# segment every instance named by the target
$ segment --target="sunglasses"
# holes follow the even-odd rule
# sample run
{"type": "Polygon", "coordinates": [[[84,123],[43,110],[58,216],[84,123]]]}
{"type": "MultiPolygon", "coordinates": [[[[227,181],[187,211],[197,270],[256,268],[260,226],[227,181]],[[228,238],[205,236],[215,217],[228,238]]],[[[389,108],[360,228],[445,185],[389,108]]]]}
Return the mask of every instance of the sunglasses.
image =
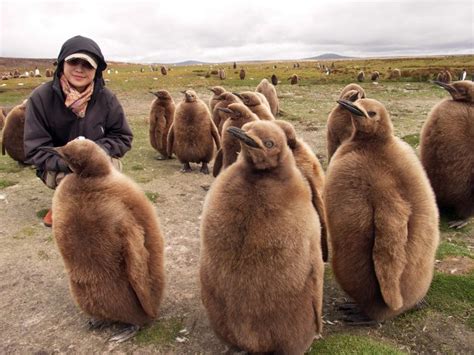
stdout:
{"type": "Polygon", "coordinates": [[[77,58],[72,59],[67,61],[68,64],[73,66],[82,65],[82,67],[83,67],[89,70],[93,70],[94,69],[92,65],[87,61],[83,59],[77,58]]]}

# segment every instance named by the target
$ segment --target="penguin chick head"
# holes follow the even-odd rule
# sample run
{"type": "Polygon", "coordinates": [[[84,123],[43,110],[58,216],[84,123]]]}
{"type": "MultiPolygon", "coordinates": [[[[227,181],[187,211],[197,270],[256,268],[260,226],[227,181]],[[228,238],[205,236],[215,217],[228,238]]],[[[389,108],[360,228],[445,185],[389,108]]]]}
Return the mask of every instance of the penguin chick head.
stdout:
{"type": "Polygon", "coordinates": [[[269,121],[259,121],[261,120],[247,123],[241,129],[236,127],[230,127],[226,130],[241,142],[241,153],[246,161],[257,170],[269,170],[277,168],[289,152],[286,141],[286,136],[280,127],[269,121]]]}
{"type": "Polygon", "coordinates": [[[370,136],[384,138],[392,135],[393,127],[388,113],[384,106],[379,101],[372,99],[361,99],[353,103],[346,100],[339,100],[337,101],[342,107],[350,112],[353,124],[355,128],[354,134],[357,135],[362,133],[365,137],[370,136]]]}
{"type": "Polygon", "coordinates": [[[107,175],[112,169],[110,158],[101,147],[91,140],[80,137],[68,142],[65,146],[53,148],[49,147],[43,147],[42,150],[48,151],[58,155],[67,163],[72,172],[82,177],[97,177],[107,175]]]}
{"type": "Polygon", "coordinates": [[[278,125],[284,132],[286,136],[288,146],[292,149],[292,150],[296,148],[297,141],[296,132],[293,125],[290,123],[286,121],[282,120],[275,120],[274,123],[278,125]]]}
{"type": "Polygon", "coordinates": [[[213,92],[216,95],[220,95],[226,91],[223,87],[219,86],[215,86],[208,89],[213,92]]]}
{"type": "Polygon", "coordinates": [[[353,91],[357,91],[359,93],[358,98],[359,99],[364,98],[366,97],[364,89],[359,85],[354,83],[353,83],[346,85],[342,90],[340,94],[339,99],[342,99],[349,100],[353,102],[356,100],[350,100],[349,98],[354,95],[353,91]],[[348,95],[348,91],[352,91],[352,95],[348,95]]]}
{"type": "Polygon", "coordinates": [[[184,101],[187,102],[193,102],[197,101],[197,95],[195,91],[189,89],[181,92],[184,94],[184,101]]]}
{"type": "Polygon", "coordinates": [[[463,81],[459,81],[449,84],[438,81],[433,82],[442,87],[448,91],[452,95],[453,100],[457,101],[474,102],[474,83],[470,81],[465,80],[463,81]]]}
{"type": "Polygon", "coordinates": [[[258,118],[248,107],[241,103],[232,103],[227,106],[227,108],[219,108],[217,109],[228,114],[229,118],[230,119],[234,121],[250,121],[257,120],[258,118]]]}
{"type": "Polygon", "coordinates": [[[247,92],[237,93],[232,93],[242,100],[243,103],[247,106],[256,106],[261,104],[261,101],[257,94],[254,94],[256,93],[249,91],[245,91],[247,92]]]}
{"type": "Polygon", "coordinates": [[[171,100],[171,97],[167,90],[159,90],[158,91],[152,92],[150,90],[150,94],[151,93],[157,97],[160,100],[166,101],[167,100],[171,100]]]}
{"type": "Polygon", "coordinates": [[[349,90],[342,94],[340,99],[352,102],[354,102],[360,99],[365,97],[360,91],[356,90],[349,90]]]}

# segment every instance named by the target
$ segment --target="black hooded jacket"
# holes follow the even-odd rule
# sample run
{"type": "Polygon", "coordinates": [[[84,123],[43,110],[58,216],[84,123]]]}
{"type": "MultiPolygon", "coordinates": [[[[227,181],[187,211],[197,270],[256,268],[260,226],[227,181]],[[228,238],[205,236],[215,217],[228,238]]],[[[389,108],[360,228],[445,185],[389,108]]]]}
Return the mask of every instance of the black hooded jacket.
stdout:
{"type": "Polygon", "coordinates": [[[102,76],[102,72],[107,66],[100,49],[94,41],[88,38],[80,36],[75,36],[64,43],[60,51],[57,61],[57,67],[53,80],[40,86],[33,91],[27,102],[24,137],[24,144],[26,159],[26,163],[33,164],[41,171],[68,171],[67,165],[59,156],[39,149],[41,147],[55,147],[62,146],[79,136],[83,136],[94,141],[99,145],[112,157],[122,157],[131,147],[133,136],[124,114],[123,108],[114,94],[106,88],[102,76]],[[72,53],[83,52],[93,56],[97,61],[98,65],[94,81],[94,90],[91,98],[88,103],[85,118],[78,118],[74,112],[65,106],[65,98],[61,88],[59,78],[63,71],[64,59],[72,53]]]}

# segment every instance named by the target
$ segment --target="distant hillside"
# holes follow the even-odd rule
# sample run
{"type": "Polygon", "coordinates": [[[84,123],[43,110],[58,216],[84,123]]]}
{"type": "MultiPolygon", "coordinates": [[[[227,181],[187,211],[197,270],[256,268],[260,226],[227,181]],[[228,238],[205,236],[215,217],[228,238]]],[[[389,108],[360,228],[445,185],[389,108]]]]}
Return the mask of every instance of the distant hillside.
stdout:
{"type": "Polygon", "coordinates": [[[209,63],[193,60],[186,60],[188,61],[184,61],[176,63],[170,63],[177,66],[181,66],[196,65],[200,65],[209,64],[209,63]]]}
{"type": "Polygon", "coordinates": [[[51,59],[29,58],[12,58],[0,57],[0,71],[3,71],[7,69],[11,70],[12,68],[16,68],[22,72],[27,70],[29,71],[34,70],[37,65],[40,70],[44,70],[45,68],[49,68],[53,69],[54,68],[53,64],[56,59],[51,59]]]}
{"type": "Polygon", "coordinates": [[[326,53],[318,56],[308,58],[304,58],[304,59],[309,60],[323,60],[340,59],[346,59],[353,58],[355,57],[343,56],[333,53],[326,53]]]}

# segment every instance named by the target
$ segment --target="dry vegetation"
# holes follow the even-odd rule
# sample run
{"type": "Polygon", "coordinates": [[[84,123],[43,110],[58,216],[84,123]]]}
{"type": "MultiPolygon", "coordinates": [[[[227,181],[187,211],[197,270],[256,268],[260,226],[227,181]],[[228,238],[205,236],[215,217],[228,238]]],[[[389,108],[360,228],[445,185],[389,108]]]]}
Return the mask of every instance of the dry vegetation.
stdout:
{"type": "MultiPolygon", "coordinates": [[[[50,230],[41,225],[41,217],[49,207],[52,194],[35,177],[32,169],[19,166],[7,156],[0,156],[0,203],[2,227],[0,234],[0,311],[1,353],[122,351],[192,353],[220,353],[226,349],[212,333],[199,298],[199,286],[197,274],[199,258],[199,217],[204,197],[214,178],[200,174],[196,168],[189,174],[179,174],[180,163],[175,160],[158,162],[148,141],[147,118],[153,97],[148,90],[167,89],[176,101],[181,100],[180,90],[192,87],[206,102],[211,94],[207,87],[221,85],[233,91],[254,90],[261,79],[276,74],[280,81],[277,87],[283,118],[291,121],[299,133],[311,146],[326,168],[325,127],[327,117],[344,84],[356,81],[357,73],[363,69],[366,79],[361,84],[368,96],[383,102],[391,114],[397,136],[402,137],[416,149],[420,130],[431,107],[448,93],[429,82],[440,70],[449,69],[455,78],[463,68],[467,69],[469,80],[474,72],[473,56],[450,56],[425,58],[319,61],[332,69],[330,76],[317,68],[317,62],[299,62],[299,68],[293,68],[293,62],[238,63],[234,70],[231,63],[223,65],[170,66],[166,76],[144,65],[111,63],[112,74],[104,74],[108,87],[117,94],[123,105],[135,135],[133,149],[124,157],[125,173],[137,181],[155,205],[166,239],[168,286],[160,318],[153,326],[142,331],[134,340],[118,345],[105,342],[111,331],[88,331],[84,324],[87,318],[73,305],[67,289],[67,281],[50,230]],[[389,68],[400,68],[402,77],[396,81],[388,80],[389,68]],[[367,80],[375,69],[382,74],[377,84],[367,80]],[[290,85],[288,78],[295,73],[300,79],[299,85],[290,85]],[[226,79],[221,81],[215,73],[221,66],[226,72],[226,79]],[[242,66],[246,71],[245,81],[238,77],[242,66]]],[[[474,229],[471,224],[460,230],[449,230],[446,225],[447,216],[443,216],[440,226],[441,240],[437,255],[436,272],[424,309],[410,312],[376,327],[362,328],[345,326],[335,305],[345,297],[333,279],[329,264],[326,271],[324,309],[325,328],[322,339],[314,342],[311,353],[467,353],[473,350],[474,260],[474,229]]],[[[0,81],[0,106],[10,107],[27,98],[32,89],[49,79],[44,77],[0,81]]],[[[2,58],[0,62],[0,72],[17,69],[21,72],[33,69],[37,64],[43,75],[53,61],[15,60],[2,58]]]]}

